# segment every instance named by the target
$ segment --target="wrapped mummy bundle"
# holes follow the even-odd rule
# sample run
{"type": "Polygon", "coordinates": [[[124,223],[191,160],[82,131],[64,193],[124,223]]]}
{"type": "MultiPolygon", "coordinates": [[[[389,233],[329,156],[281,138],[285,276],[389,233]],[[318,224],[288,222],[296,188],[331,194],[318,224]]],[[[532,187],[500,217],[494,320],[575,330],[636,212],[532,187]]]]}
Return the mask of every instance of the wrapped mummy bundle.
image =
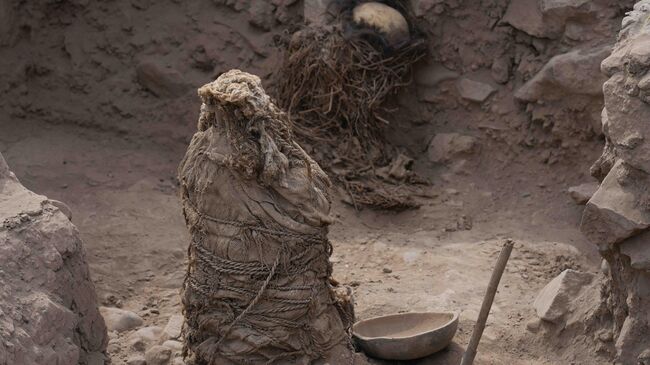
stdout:
{"type": "Polygon", "coordinates": [[[262,88],[259,77],[232,69],[198,90],[202,104],[197,131],[179,168],[184,216],[191,235],[188,269],[182,291],[182,299],[186,323],[184,329],[185,353],[194,364],[308,364],[328,361],[333,364],[348,364],[353,360],[348,331],[353,314],[338,303],[329,280],[332,270],[329,260],[332,248],[327,238],[330,204],[328,190],[330,183],[324,171],[294,142],[288,117],[275,106],[262,88]]]}

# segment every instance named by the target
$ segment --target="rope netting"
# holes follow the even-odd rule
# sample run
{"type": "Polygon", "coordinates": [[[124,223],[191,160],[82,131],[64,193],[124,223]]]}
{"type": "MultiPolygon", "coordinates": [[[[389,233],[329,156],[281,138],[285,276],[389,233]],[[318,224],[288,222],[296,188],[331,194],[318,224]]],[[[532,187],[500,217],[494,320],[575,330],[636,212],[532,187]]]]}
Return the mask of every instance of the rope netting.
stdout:
{"type": "MultiPolygon", "coordinates": [[[[297,277],[309,271],[318,278],[329,278],[332,268],[329,259],[333,248],[326,237],[302,234],[277,227],[271,229],[253,224],[225,221],[197,212],[202,223],[210,222],[238,227],[238,244],[263,249],[262,255],[268,255],[268,242],[280,238],[282,243],[271,266],[259,261],[239,262],[220,257],[204,246],[200,238],[193,240],[188,251],[190,264],[183,288],[185,295],[199,295],[208,303],[218,299],[220,303],[216,309],[213,305],[186,307],[187,324],[185,335],[189,342],[202,344],[195,349],[203,359],[225,358],[236,364],[273,364],[282,359],[291,359],[295,354],[306,355],[313,359],[323,358],[330,349],[336,345],[349,342],[348,333],[324,340],[316,337],[311,328],[315,315],[312,311],[312,304],[319,300],[318,294],[332,289],[311,285],[283,285],[279,283],[296,281],[297,277]],[[268,347],[287,348],[295,345],[274,334],[275,329],[285,336],[290,332],[303,341],[298,352],[282,352],[269,358],[254,352],[228,352],[221,346],[235,326],[251,329],[271,339],[268,347]],[[204,314],[210,316],[212,321],[216,316],[223,317],[224,326],[220,327],[217,334],[194,329],[202,329],[201,318],[204,314]],[[224,296],[230,298],[224,302],[224,296]],[[244,284],[240,277],[245,277],[244,284]],[[225,292],[234,293],[229,296],[225,292]]],[[[329,300],[329,304],[339,306],[333,295],[329,300]]],[[[351,323],[346,323],[348,331],[351,323]]]]}

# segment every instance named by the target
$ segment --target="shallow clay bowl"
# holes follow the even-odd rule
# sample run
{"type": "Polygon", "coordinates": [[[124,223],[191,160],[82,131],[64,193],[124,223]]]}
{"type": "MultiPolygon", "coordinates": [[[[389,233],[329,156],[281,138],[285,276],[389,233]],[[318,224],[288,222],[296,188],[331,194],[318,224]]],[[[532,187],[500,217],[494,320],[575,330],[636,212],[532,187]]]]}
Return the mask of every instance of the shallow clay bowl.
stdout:
{"type": "Polygon", "coordinates": [[[446,312],[442,313],[406,313],[377,317],[357,322],[353,326],[353,335],[357,344],[364,352],[372,357],[389,360],[410,360],[425,357],[443,349],[450,344],[457,330],[459,317],[457,313],[446,312]]]}

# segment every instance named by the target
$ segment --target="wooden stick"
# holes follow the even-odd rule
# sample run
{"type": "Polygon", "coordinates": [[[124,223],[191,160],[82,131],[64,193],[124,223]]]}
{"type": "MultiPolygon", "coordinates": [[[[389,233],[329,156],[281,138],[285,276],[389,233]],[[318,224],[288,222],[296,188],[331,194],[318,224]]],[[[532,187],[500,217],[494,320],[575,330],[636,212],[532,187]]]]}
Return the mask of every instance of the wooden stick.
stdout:
{"type": "Polygon", "coordinates": [[[483,333],[499,284],[514,245],[514,241],[510,239],[507,239],[502,249],[495,267],[492,274],[482,305],[472,336],[461,361],[461,365],[472,365],[477,352],[477,348],[483,333]]]}

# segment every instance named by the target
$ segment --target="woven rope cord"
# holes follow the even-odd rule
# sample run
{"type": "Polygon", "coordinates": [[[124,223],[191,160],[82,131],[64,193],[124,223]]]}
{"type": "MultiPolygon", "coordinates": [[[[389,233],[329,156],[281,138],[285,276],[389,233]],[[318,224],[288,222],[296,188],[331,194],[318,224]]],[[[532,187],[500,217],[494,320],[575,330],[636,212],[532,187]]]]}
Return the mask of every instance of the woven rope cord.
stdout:
{"type": "MultiPolygon", "coordinates": [[[[268,359],[267,364],[272,364],[299,354],[306,354],[314,359],[322,357],[332,348],[341,342],[349,342],[347,335],[332,339],[324,344],[320,344],[315,338],[308,319],[317,294],[322,290],[322,286],[280,286],[271,284],[277,276],[288,277],[295,276],[310,270],[310,262],[320,257],[330,257],[332,250],[331,244],[325,235],[308,234],[293,232],[283,229],[270,228],[246,222],[219,219],[200,212],[193,203],[186,199],[187,204],[200,219],[199,226],[207,221],[239,228],[246,232],[256,232],[256,235],[240,235],[254,241],[282,237],[283,241],[271,266],[258,262],[241,262],[229,260],[219,256],[204,246],[201,239],[191,240],[190,249],[198,270],[194,272],[188,271],[185,284],[206,298],[219,299],[217,291],[224,290],[243,295],[251,300],[247,304],[229,303],[230,308],[239,313],[220,333],[217,341],[208,357],[213,359],[217,354],[234,360],[238,363],[247,363],[241,361],[240,354],[227,354],[219,348],[222,343],[236,326],[247,327],[263,334],[277,343],[282,344],[281,340],[277,339],[266,329],[253,325],[250,321],[255,321],[272,324],[276,328],[292,331],[302,331],[306,336],[300,351],[290,352],[268,359]],[[223,275],[249,275],[256,282],[255,278],[264,278],[257,291],[215,281],[223,275]],[[309,298],[303,299],[280,298],[269,295],[269,289],[285,293],[311,291],[309,298]],[[310,243],[309,250],[305,249],[291,255],[288,245],[290,241],[310,243]],[[268,308],[256,308],[262,299],[266,302],[276,304],[268,308]],[[288,320],[278,316],[291,312],[296,319],[288,320]],[[210,283],[204,283],[195,277],[198,272],[210,283]],[[307,255],[315,249],[321,252],[311,257],[307,255]]],[[[328,259],[323,275],[331,276],[331,264],[328,259]]]]}

